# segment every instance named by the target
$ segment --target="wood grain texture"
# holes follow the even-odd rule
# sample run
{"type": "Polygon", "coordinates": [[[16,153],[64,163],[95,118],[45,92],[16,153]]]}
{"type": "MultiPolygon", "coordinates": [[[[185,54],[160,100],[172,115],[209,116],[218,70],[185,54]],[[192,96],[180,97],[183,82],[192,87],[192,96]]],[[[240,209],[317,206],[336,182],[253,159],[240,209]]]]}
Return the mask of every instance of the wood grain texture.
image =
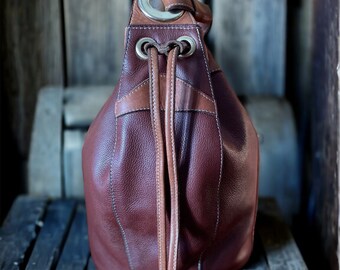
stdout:
{"type": "Polygon", "coordinates": [[[211,34],[211,39],[214,44],[215,57],[225,72],[232,86],[238,94],[270,94],[282,97],[284,95],[285,63],[286,11],[286,0],[242,0],[238,1],[230,0],[214,0],[213,5],[214,21],[211,34]]]}
{"type": "Polygon", "coordinates": [[[62,95],[63,89],[56,87],[50,87],[41,89],[39,96],[35,117],[29,160],[28,171],[28,188],[30,194],[39,195],[43,195],[55,197],[60,197],[62,194],[62,184],[61,180],[62,166],[61,160],[62,146],[62,95]]]}
{"type": "Polygon", "coordinates": [[[46,198],[23,197],[18,197],[14,203],[0,231],[0,269],[4,270],[15,269],[23,269],[24,261],[28,259],[29,254],[28,250],[33,244],[37,236],[41,223],[47,202],[46,198]]]}
{"type": "Polygon", "coordinates": [[[339,269],[339,200],[339,140],[340,136],[339,131],[339,78],[338,76],[339,68],[339,0],[316,0],[314,3],[314,30],[313,37],[314,49],[313,53],[314,57],[312,88],[313,101],[312,120],[312,149],[313,153],[312,168],[312,185],[310,195],[310,202],[309,207],[319,230],[321,232],[321,236],[324,252],[330,263],[332,269],[339,269]]]}
{"type": "Polygon", "coordinates": [[[54,201],[48,206],[46,216],[43,223],[43,226],[39,234],[30,258],[27,265],[26,270],[35,269],[42,269],[46,270],[50,269],[54,269],[57,263],[63,247],[67,233],[68,232],[75,206],[75,202],[70,200],[67,201],[59,200],[54,201]]]}
{"type": "Polygon", "coordinates": [[[3,72],[4,84],[4,88],[9,98],[9,104],[12,127],[22,156],[27,158],[29,147],[30,137],[38,91],[41,87],[47,84],[63,85],[63,79],[61,37],[61,22],[60,17],[61,13],[59,1],[47,0],[39,0],[25,1],[15,0],[13,1],[3,1],[4,9],[4,32],[2,59],[4,67],[3,72]]]}
{"type": "MultiPolygon", "coordinates": [[[[29,197],[22,197],[19,200],[21,206],[18,211],[17,203],[13,208],[11,214],[7,219],[12,221],[4,224],[4,227],[0,229],[0,236],[3,236],[2,232],[8,232],[8,228],[11,228],[11,232],[23,231],[27,228],[33,228],[37,226],[36,218],[40,218],[38,224],[42,229],[30,237],[36,238],[33,246],[26,250],[28,256],[20,266],[20,268],[0,268],[5,269],[36,269],[40,270],[55,269],[95,269],[93,261],[89,256],[89,249],[87,235],[87,229],[84,203],[68,199],[60,200],[53,200],[49,206],[38,208],[36,213],[35,207],[30,207],[36,199],[29,197]],[[24,217],[23,219],[16,219],[17,215],[24,217]],[[33,220],[31,217],[31,213],[35,213],[33,220]],[[41,221],[40,216],[44,216],[41,221]],[[30,250],[33,250],[30,255],[30,250]]],[[[254,249],[251,257],[244,270],[290,269],[306,269],[303,260],[287,225],[283,222],[275,200],[261,198],[259,205],[259,210],[256,228],[254,249]]],[[[6,265],[6,257],[0,255],[0,266],[6,265]]],[[[19,234],[19,239],[25,239],[19,234]]],[[[43,202],[47,202],[43,198],[43,202]]]]}
{"type": "Polygon", "coordinates": [[[72,222],[71,228],[66,241],[62,254],[60,258],[56,270],[81,270],[85,269],[89,258],[90,252],[89,248],[88,237],[85,208],[84,204],[79,204],[76,209],[76,213],[72,222]]]}
{"type": "Polygon", "coordinates": [[[123,56],[124,30],[128,23],[130,6],[130,1],[98,0],[100,1],[84,0],[80,1],[74,0],[64,0],[65,22],[66,45],[67,69],[68,85],[115,84],[121,71],[121,65],[123,56]]]}

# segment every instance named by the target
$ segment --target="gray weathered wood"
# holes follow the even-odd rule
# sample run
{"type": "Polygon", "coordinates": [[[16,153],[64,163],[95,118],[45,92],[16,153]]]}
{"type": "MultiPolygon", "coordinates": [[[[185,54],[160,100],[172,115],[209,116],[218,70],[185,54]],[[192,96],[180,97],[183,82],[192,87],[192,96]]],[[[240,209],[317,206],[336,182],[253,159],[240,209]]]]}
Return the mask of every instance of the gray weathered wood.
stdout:
{"type": "Polygon", "coordinates": [[[270,199],[259,201],[259,212],[257,222],[257,232],[259,233],[265,252],[269,268],[270,269],[294,270],[298,269],[303,270],[307,268],[299,250],[289,229],[282,219],[278,208],[274,200],[270,199]]]}
{"type": "Polygon", "coordinates": [[[50,269],[54,269],[59,258],[66,236],[68,232],[75,205],[75,201],[71,201],[55,200],[48,206],[46,216],[44,220],[42,228],[39,234],[30,258],[27,265],[26,270],[34,269],[42,269],[46,270],[50,269]]]}
{"type": "Polygon", "coordinates": [[[124,30],[128,23],[130,6],[130,1],[98,0],[100,1],[84,0],[80,1],[74,0],[64,0],[65,18],[66,45],[67,51],[67,72],[69,85],[100,84],[114,84],[117,80],[120,73],[123,54],[124,38],[124,30]]]}
{"type": "Polygon", "coordinates": [[[76,213],[72,223],[71,228],[64,247],[62,254],[60,258],[56,270],[82,270],[86,267],[88,260],[90,252],[89,250],[88,237],[86,218],[85,208],[84,204],[79,204],[77,207],[76,213]]]}
{"type": "Polygon", "coordinates": [[[284,96],[285,63],[286,9],[286,0],[214,0],[213,4],[214,20],[211,35],[211,39],[214,44],[215,56],[221,66],[224,70],[231,84],[238,94],[272,94],[278,96],[284,96]]]}
{"type": "Polygon", "coordinates": [[[3,14],[4,32],[2,33],[4,37],[1,41],[3,49],[3,57],[1,61],[4,66],[3,73],[3,79],[4,89],[9,97],[12,128],[12,132],[16,139],[22,155],[27,158],[36,101],[39,89],[46,84],[63,85],[61,22],[60,20],[61,16],[60,1],[44,0],[21,1],[16,0],[14,1],[3,1],[3,14]]]}
{"type": "Polygon", "coordinates": [[[340,98],[339,84],[340,70],[339,14],[340,5],[338,0],[315,0],[314,5],[313,42],[314,46],[313,53],[313,59],[312,94],[313,98],[312,105],[312,183],[310,187],[309,208],[314,215],[309,217],[314,221],[320,237],[322,240],[322,247],[332,269],[340,269],[340,237],[339,233],[340,225],[339,207],[340,203],[339,189],[340,163],[340,118],[339,114],[340,98]]]}
{"type": "Polygon", "coordinates": [[[113,91],[113,86],[94,86],[92,87],[71,87],[66,89],[64,97],[65,104],[64,105],[64,111],[65,123],[67,127],[82,127],[87,128],[93,120],[109,96],[113,91]]]}
{"type": "Polygon", "coordinates": [[[33,128],[28,170],[28,189],[30,194],[52,196],[57,197],[62,195],[61,176],[61,156],[62,146],[61,142],[62,126],[62,88],[54,87],[42,88],[39,94],[38,102],[35,115],[34,128],[33,128]]]}
{"type": "Polygon", "coordinates": [[[300,176],[298,158],[297,136],[296,131],[293,113],[289,103],[283,99],[267,97],[248,97],[245,102],[245,105],[259,136],[261,146],[260,149],[260,165],[259,192],[261,196],[268,196],[276,198],[280,207],[283,211],[286,221],[290,222],[293,215],[298,213],[300,200],[300,176]]]}
{"type": "Polygon", "coordinates": [[[4,270],[15,269],[23,269],[24,260],[28,260],[28,251],[34,242],[37,235],[38,228],[41,224],[41,220],[46,206],[47,200],[43,198],[25,197],[18,197],[14,203],[0,231],[0,269],[4,270]]]}
{"type": "Polygon", "coordinates": [[[68,197],[84,197],[83,177],[82,170],[82,148],[84,140],[85,132],[80,130],[66,130],[64,133],[64,146],[63,150],[64,160],[63,158],[64,166],[63,165],[64,173],[64,181],[65,195],[68,197]]]}

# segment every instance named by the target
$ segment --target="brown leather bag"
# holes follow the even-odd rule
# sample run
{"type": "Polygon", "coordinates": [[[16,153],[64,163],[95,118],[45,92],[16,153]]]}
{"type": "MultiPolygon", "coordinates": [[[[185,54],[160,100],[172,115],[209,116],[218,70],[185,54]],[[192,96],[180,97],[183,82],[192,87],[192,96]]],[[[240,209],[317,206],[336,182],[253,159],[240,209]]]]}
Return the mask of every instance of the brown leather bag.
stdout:
{"type": "Polygon", "coordinates": [[[163,0],[166,12],[153,9],[148,0],[134,1],[130,23],[126,31],[125,52],[121,77],[118,85],[90,127],[83,149],[83,171],[91,253],[97,269],[239,269],[246,263],[252,250],[257,203],[259,150],[257,134],[245,110],[230,87],[203,40],[211,24],[211,12],[207,6],[195,0],[163,0]]]}

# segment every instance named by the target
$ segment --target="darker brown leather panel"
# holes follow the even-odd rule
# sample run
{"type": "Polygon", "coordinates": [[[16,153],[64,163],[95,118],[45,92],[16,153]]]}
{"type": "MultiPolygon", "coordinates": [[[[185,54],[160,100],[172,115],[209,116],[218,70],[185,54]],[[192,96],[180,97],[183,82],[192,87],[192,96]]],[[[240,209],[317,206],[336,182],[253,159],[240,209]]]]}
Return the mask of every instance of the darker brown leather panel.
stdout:
{"type": "MultiPolygon", "coordinates": [[[[178,112],[191,111],[195,111],[204,113],[215,114],[215,109],[214,102],[211,98],[204,94],[200,91],[195,89],[185,82],[177,78],[176,83],[176,90],[177,94],[176,97],[175,110],[178,112]]],[[[142,84],[139,85],[128,94],[125,96],[119,99],[116,103],[115,113],[117,117],[121,116],[128,113],[136,112],[150,109],[149,94],[149,80],[145,80],[142,84]]],[[[160,78],[161,110],[165,110],[165,93],[166,83],[165,76],[161,75],[160,78]]]]}

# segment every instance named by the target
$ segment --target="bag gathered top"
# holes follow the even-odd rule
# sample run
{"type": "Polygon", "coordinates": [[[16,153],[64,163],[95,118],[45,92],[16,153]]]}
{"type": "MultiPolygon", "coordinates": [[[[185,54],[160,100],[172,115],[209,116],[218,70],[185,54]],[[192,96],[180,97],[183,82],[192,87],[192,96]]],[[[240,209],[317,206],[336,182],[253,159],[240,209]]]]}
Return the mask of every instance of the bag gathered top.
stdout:
{"type": "Polygon", "coordinates": [[[227,83],[225,77],[204,42],[204,37],[210,28],[212,17],[209,7],[196,0],[159,0],[159,9],[151,6],[149,0],[136,0],[133,5],[130,23],[126,30],[125,51],[121,76],[118,84],[90,127],[83,148],[83,168],[86,204],[91,255],[98,270],[122,269],[159,269],[163,270],[188,269],[240,269],[247,261],[252,251],[257,203],[259,149],[257,134],[245,110],[227,83]]]}

